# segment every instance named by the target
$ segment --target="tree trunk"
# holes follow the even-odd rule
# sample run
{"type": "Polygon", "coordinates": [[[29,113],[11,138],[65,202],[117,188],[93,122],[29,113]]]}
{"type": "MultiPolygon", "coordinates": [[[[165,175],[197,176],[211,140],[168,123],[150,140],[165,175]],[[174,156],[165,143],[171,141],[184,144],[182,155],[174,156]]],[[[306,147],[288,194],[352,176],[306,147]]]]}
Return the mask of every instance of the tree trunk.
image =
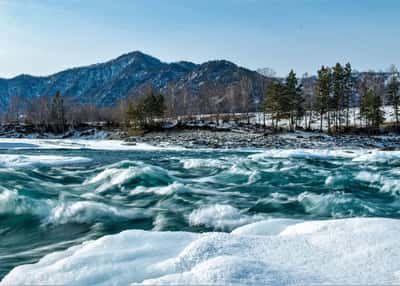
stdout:
{"type": "Polygon", "coordinates": [[[322,133],[323,129],[323,113],[320,113],[320,130],[322,133]]]}
{"type": "Polygon", "coordinates": [[[331,131],[331,122],[330,119],[331,121],[330,117],[330,113],[328,110],[328,132],[330,135],[331,131]]]}

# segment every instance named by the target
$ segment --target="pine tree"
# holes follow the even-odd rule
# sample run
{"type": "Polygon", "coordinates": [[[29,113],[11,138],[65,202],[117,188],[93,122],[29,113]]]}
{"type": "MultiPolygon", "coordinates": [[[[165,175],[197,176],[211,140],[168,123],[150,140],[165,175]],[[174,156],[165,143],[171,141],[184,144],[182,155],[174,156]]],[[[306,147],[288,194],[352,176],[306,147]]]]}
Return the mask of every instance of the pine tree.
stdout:
{"type": "Polygon", "coordinates": [[[352,75],[352,68],[350,62],[345,65],[343,76],[344,84],[344,91],[343,106],[346,110],[346,128],[349,129],[350,121],[350,112],[351,102],[354,95],[354,79],[352,75]]]}
{"type": "Polygon", "coordinates": [[[392,104],[396,122],[396,125],[398,128],[399,124],[399,115],[400,95],[400,82],[398,78],[398,74],[393,74],[390,79],[390,81],[388,85],[388,92],[387,90],[388,97],[390,104],[392,104]]]}
{"type": "Polygon", "coordinates": [[[294,71],[291,70],[286,79],[285,87],[285,91],[283,99],[284,101],[282,106],[288,114],[290,130],[293,131],[295,123],[297,124],[298,119],[304,114],[304,106],[303,108],[304,99],[302,95],[302,87],[298,84],[298,80],[294,71]]]}
{"type": "Polygon", "coordinates": [[[283,93],[284,89],[283,85],[279,82],[272,82],[268,85],[265,99],[263,103],[263,111],[266,113],[270,114],[272,122],[272,126],[275,131],[278,127],[279,122],[282,117],[283,93]]]}
{"type": "Polygon", "coordinates": [[[340,63],[337,63],[334,68],[333,66],[332,72],[332,76],[333,94],[331,107],[334,112],[334,120],[336,132],[340,128],[341,124],[340,125],[341,117],[341,112],[343,104],[345,87],[344,82],[344,70],[340,63]]]}
{"type": "Polygon", "coordinates": [[[315,108],[318,112],[320,116],[320,129],[322,132],[323,124],[323,116],[328,112],[328,132],[330,132],[330,117],[329,113],[330,107],[331,80],[331,70],[327,67],[322,66],[318,73],[317,83],[316,88],[316,97],[315,108]]]}
{"type": "Polygon", "coordinates": [[[164,116],[165,108],[166,110],[164,97],[162,94],[158,94],[152,91],[146,95],[139,98],[134,102],[129,102],[127,113],[129,120],[133,121],[136,128],[140,129],[141,128],[151,127],[156,124],[156,119],[159,119],[164,116]]]}
{"type": "Polygon", "coordinates": [[[382,102],[380,96],[376,94],[376,93],[372,88],[368,88],[361,100],[360,113],[360,114],[365,121],[366,126],[368,127],[372,126],[375,127],[379,127],[380,124],[384,122],[384,120],[383,111],[381,110],[382,104],[382,102]]]}

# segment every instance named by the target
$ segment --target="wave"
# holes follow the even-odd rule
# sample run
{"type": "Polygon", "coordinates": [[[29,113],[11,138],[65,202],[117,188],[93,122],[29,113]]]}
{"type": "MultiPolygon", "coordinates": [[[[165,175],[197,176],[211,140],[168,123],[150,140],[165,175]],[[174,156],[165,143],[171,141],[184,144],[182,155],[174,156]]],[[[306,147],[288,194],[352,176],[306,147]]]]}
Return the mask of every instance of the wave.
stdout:
{"type": "Polygon", "coordinates": [[[398,162],[400,159],[400,151],[388,151],[376,150],[354,149],[350,150],[342,149],[335,150],[317,149],[276,149],[272,150],[268,150],[261,153],[255,154],[250,155],[249,158],[253,160],[268,159],[268,158],[283,159],[311,159],[326,160],[345,159],[349,159],[354,162],[375,162],[379,163],[390,162],[398,162]]]}
{"type": "Polygon", "coordinates": [[[127,285],[132,283],[143,285],[225,285],[229,284],[252,285],[266,285],[351,284],[364,285],[383,284],[387,285],[400,283],[400,244],[398,240],[400,233],[400,225],[398,220],[378,218],[353,218],[349,219],[322,221],[306,221],[270,220],[258,222],[238,228],[231,233],[213,233],[197,234],[186,232],[159,232],[131,230],[108,236],[72,247],[64,251],[52,253],[42,258],[39,262],[16,267],[1,281],[0,285],[64,284],[83,285],[127,285]]]}
{"type": "Polygon", "coordinates": [[[250,155],[249,158],[255,160],[259,159],[276,158],[284,159],[288,158],[299,159],[322,159],[326,160],[339,159],[351,159],[355,158],[360,155],[362,151],[358,150],[336,150],[314,149],[275,149],[271,150],[268,150],[264,152],[257,154],[250,155]]]}
{"type": "MultiPolygon", "coordinates": [[[[148,165],[141,162],[122,161],[116,164],[102,168],[101,171],[94,176],[85,180],[83,185],[98,185],[94,192],[100,193],[105,192],[115,187],[118,187],[130,192],[131,194],[145,192],[144,186],[139,186],[132,190],[126,190],[125,186],[135,179],[141,181],[145,184],[150,182],[171,183],[177,180],[169,171],[160,167],[152,165],[148,165]]],[[[165,189],[158,192],[154,189],[147,192],[159,193],[160,195],[162,192],[169,193],[165,189]]]]}
{"type": "Polygon", "coordinates": [[[223,167],[227,165],[227,161],[220,159],[206,159],[194,158],[191,158],[187,159],[181,159],[180,161],[185,169],[205,168],[216,167],[223,167]]]}
{"type": "Polygon", "coordinates": [[[120,208],[102,203],[91,201],[66,201],[61,198],[60,200],[42,199],[38,199],[32,198],[22,195],[17,191],[2,189],[0,192],[0,215],[28,215],[36,217],[41,220],[43,224],[56,224],[79,223],[87,223],[91,224],[97,222],[111,221],[122,219],[133,219],[146,217],[146,211],[132,208],[128,209],[124,208],[120,208]]]}
{"type": "Polygon", "coordinates": [[[217,230],[225,230],[223,231],[231,230],[236,227],[264,219],[261,215],[255,215],[253,216],[244,214],[239,210],[229,205],[216,204],[209,206],[203,207],[192,211],[188,218],[189,224],[193,226],[203,226],[217,230]]]}
{"type": "Polygon", "coordinates": [[[400,179],[389,177],[379,173],[374,173],[366,171],[361,171],[356,175],[355,179],[364,182],[369,183],[369,185],[373,187],[377,187],[381,190],[379,191],[390,193],[394,195],[399,195],[400,193],[400,179]]]}
{"type": "Polygon", "coordinates": [[[34,167],[53,166],[59,166],[71,164],[75,164],[86,163],[91,161],[91,159],[82,157],[69,157],[49,155],[18,155],[0,154],[0,168],[12,168],[25,167],[29,167],[36,166],[34,167]]]}

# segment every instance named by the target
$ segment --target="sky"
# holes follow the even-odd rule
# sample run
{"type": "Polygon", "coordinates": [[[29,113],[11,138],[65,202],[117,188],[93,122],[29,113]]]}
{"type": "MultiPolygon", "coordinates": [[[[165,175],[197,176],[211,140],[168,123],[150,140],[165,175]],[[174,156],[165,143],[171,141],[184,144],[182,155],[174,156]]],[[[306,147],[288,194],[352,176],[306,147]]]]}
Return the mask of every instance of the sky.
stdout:
{"type": "Polygon", "coordinates": [[[392,64],[400,66],[400,1],[394,0],[169,0],[0,0],[0,77],[10,78],[19,74],[48,75],[68,68],[92,64],[109,60],[127,52],[139,50],[167,62],[185,60],[201,63],[209,60],[226,59],[249,69],[272,68],[282,77],[292,68],[300,75],[306,72],[313,75],[321,65],[333,65],[337,62],[350,62],[358,70],[384,70],[392,64]]]}

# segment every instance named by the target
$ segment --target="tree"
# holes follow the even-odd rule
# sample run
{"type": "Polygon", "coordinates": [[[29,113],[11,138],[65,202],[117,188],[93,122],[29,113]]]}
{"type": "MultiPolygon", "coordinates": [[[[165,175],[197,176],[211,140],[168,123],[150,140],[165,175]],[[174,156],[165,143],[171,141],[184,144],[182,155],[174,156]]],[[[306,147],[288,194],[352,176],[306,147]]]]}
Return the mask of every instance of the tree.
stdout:
{"type": "Polygon", "coordinates": [[[281,108],[288,113],[290,130],[293,131],[295,123],[297,124],[298,119],[304,114],[304,108],[303,106],[304,100],[302,92],[302,87],[298,83],[298,81],[295,72],[291,70],[286,79],[285,87],[285,91],[283,99],[284,101],[281,108]]]}
{"type": "Polygon", "coordinates": [[[390,104],[393,106],[393,110],[396,122],[396,126],[399,127],[399,115],[400,95],[400,82],[398,78],[398,72],[393,72],[390,78],[387,90],[387,93],[390,104]]]}
{"type": "Polygon", "coordinates": [[[312,79],[311,81],[309,76],[306,72],[305,74],[303,74],[301,82],[303,95],[304,99],[304,103],[303,103],[305,115],[305,128],[307,129],[311,129],[311,124],[313,116],[313,111],[315,104],[315,92],[314,83],[312,79]]]}
{"type": "Polygon", "coordinates": [[[272,82],[267,86],[266,96],[263,103],[263,111],[266,113],[270,114],[272,122],[272,127],[275,131],[278,127],[279,122],[282,116],[282,96],[284,88],[282,84],[279,82],[272,82]]]}
{"type": "Polygon", "coordinates": [[[323,124],[323,116],[328,112],[328,132],[330,132],[330,118],[329,111],[330,105],[331,83],[332,74],[331,76],[331,70],[327,67],[322,66],[318,73],[317,83],[316,88],[316,97],[315,108],[318,112],[320,116],[320,129],[322,132],[323,124]]]}
{"type": "Polygon", "coordinates": [[[331,107],[334,111],[334,118],[335,128],[337,132],[340,128],[341,124],[341,112],[343,104],[344,98],[345,89],[344,76],[344,70],[340,63],[337,63],[334,68],[333,66],[332,73],[332,85],[333,93],[332,102],[331,100],[332,105],[331,107]]]}
{"type": "Polygon", "coordinates": [[[354,94],[354,81],[355,81],[352,75],[352,68],[350,62],[345,65],[343,76],[344,84],[344,91],[343,106],[346,110],[346,127],[348,130],[350,123],[350,110],[351,104],[354,94]]]}
{"type": "Polygon", "coordinates": [[[57,132],[62,131],[64,134],[65,130],[65,113],[64,100],[60,92],[58,90],[52,100],[50,118],[51,123],[56,130],[55,131],[57,132]]]}
{"type": "Polygon", "coordinates": [[[252,82],[250,78],[246,76],[242,76],[239,83],[240,89],[240,93],[242,100],[241,102],[243,111],[246,112],[247,122],[247,124],[250,124],[250,110],[252,106],[252,101],[251,103],[252,97],[252,93],[251,95],[252,87],[252,82]]]}
{"type": "Polygon", "coordinates": [[[164,115],[165,109],[165,103],[164,96],[153,91],[144,96],[139,97],[135,102],[129,102],[127,110],[127,114],[130,121],[133,121],[135,128],[139,129],[143,128],[152,127],[157,124],[164,115]]]}
{"type": "Polygon", "coordinates": [[[384,122],[384,117],[382,109],[381,111],[382,102],[380,97],[372,88],[368,88],[368,89],[361,99],[360,114],[365,121],[366,126],[368,127],[372,126],[375,127],[379,127],[380,124],[384,122]]]}
{"type": "Polygon", "coordinates": [[[7,110],[5,116],[5,120],[9,123],[19,123],[23,114],[23,111],[25,107],[25,103],[23,97],[18,95],[15,95],[10,97],[7,110]]]}

